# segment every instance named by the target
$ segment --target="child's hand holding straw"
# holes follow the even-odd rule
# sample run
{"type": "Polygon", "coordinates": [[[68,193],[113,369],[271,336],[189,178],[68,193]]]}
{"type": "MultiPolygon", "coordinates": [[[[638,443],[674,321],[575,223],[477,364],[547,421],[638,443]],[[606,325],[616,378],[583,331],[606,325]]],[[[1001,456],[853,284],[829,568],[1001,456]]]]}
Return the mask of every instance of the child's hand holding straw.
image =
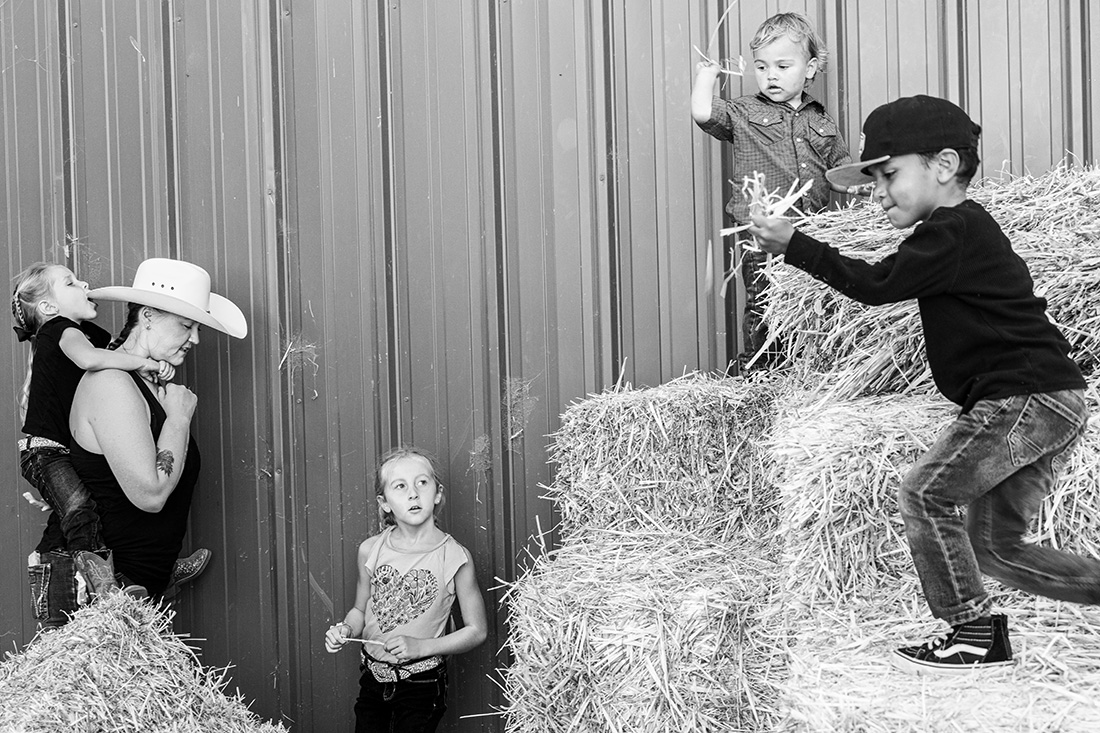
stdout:
{"type": "Polygon", "coordinates": [[[779,193],[779,189],[768,191],[765,184],[765,176],[757,171],[752,177],[746,176],[742,188],[742,195],[749,202],[753,220],[753,224],[746,224],[720,230],[720,236],[726,236],[748,230],[753,235],[754,243],[743,242],[743,247],[757,251],[762,250],[771,254],[781,253],[793,232],[793,226],[790,220],[799,221],[806,216],[794,204],[811,188],[813,181],[808,181],[800,187],[797,178],[784,196],[779,193]],[[777,251],[773,249],[776,245],[773,231],[778,228],[787,237],[782,243],[782,249],[777,251]],[[768,240],[772,240],[762,246],[762,235],[766,235],[768,240]],[[765,221],[772,222],[766,229],[761,226],[765,221]],[[788,211],[793,211],[794,217],[787,216],[788,211]]]}
{"type": "Polygon", "coordinates": [[[708,53],[704,53],[698,46],[693,45],[694,49],[703,60],[697,64],[697,72],[713,68],[714,77],[717,77],[718,73],[742,76],[745,68],[745,63],[743,57],[739,56],[737,60],[737,68],[733,68],[733,58],[724,59],[721,63],[715,59],[711,58],[708,54],[713,47],[719,31],[727,16],[737,2],[732,2],[723,13],[713,31],[708,46],[708,53]]]}
{"type": "Polygon", "coordinates": [[[751,214],[753,223],[747,228],[759,249],[771,255],[784,254],[788,244],[794,232],[794,226],[785,218],[769,216],[767,212],[754,206],[751,214]]]}

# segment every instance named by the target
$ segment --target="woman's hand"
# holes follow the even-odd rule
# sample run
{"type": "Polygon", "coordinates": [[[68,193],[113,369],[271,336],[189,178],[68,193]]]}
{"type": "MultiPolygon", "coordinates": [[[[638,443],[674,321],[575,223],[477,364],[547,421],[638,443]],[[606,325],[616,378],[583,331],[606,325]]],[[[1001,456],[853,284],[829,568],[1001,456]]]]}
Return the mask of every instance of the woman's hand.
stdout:
{"type": "Polygon", "coordinates": [[[183,419],[189,423],[197,406],[197,396],[188,388],[179,384],[169,383],[162,386],[164,396],[160,399],[168,419],[174,417],[183,419]]]}

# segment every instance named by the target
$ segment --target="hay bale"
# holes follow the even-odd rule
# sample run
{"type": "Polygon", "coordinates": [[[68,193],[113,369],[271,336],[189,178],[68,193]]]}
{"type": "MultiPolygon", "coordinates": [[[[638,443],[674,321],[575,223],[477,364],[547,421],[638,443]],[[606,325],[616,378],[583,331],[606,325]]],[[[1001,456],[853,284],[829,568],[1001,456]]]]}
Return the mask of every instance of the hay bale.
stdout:
{"type": "Polygon", "coordinates": [[[201,666],[193,649],[171,631],[171,612],[121,594],[115,594],[78,611],[70,623],[56,631],[39,634],[21,654],[9,654],[0,667],[0,730],[23,733],[56,733],[60,731],[118,733],[159,732],[170,733],[273,733],[287,730],[280,725],[263,722],[248,710],[240,695],[228,698],[223,692],[226,670],[208,669],[201,666]]]}
{"type": "Polygon", "coordinates": [[[539,561],[509,592],[510,647],[515,661],[506,672],[507,729],[513,733],[552,733],[572,731],[695,733],[737,730],[765,730],[776,717],[775,691],[785,663],[772,653],[767,636],[754,632],[770,591],[768,580],[776,574],[775,561],[734,531],[725,545],[703,536],[724,531],[713,526],[708,533],[656,532],[601,532],[594,530],[539,561]]]}
{"type": "Polygon", "coordinates": [[[823,603],[842,605],[855,596],[866,597],[887,588],[894,594],[902,583],[904,592],[912,596],[916,583],[895,496],[901,479],[956,411],[950,403],[933,397],[888,395],[843,402],[824,399],[789,405],[778,417],[772,441],[774,481],[781,495],[783,523],[780,530],[785,545],[783,564],[789,571],[783,591],[793,602],[815,607],[823,603]]]}
{"type": "MultiPolygon", "coordinates": [[[[887,395],[842,402],[823,400],[788,404],[778,417],[771,442],[774,460],[772,480],[780,495],[785,568],[796,569],[786,581],[785,592],[807,604],[846,604],[854,597],[874,597],[887,588],[894,594],[900,586],[904,595],[919,594],[897,505],[897,490],[905,474],[958,412],[948,401],[920,395],[887,395]]],[[[1100,434],[1097,418],[1064,465],[1053,493],[1045,499],[1034,530],[1034,540],[1087,555],[1100,556],[1100,434]]],[[[1092,378],[1089,395],[1094,415],[1099,405],[1100,378],[1092,378]]]]}
{"type": "MultiPolygon", "coordinates": [[[[766,291],[765,318],[771,335],[778,339],[793,374],[820,394],[842,399],[894,392],[929,392],[935,390],[927,367],[918,312],[915,301],[874,307],[862,305],[777,259],[765,270],[773,285],[766,291]]],[[[1040,176],[981,181],[971,188],[971,198],[987,207],[1031,270],[1038,294],[1048,299],[1048,315],[1059,324],[1073,348],[1072,355],[1088,375],[1100,370],[1100,223],[1100,168],[1060,166],[1040,176]]],[[[815,214],[801,228],[804,232],[841,249],[847,255],[874,262],[892,253],[907,233],[892,229],[875,203],[863,200],[848,208],[815,214]]]]}
{"type": "Polygon", "coordinates": [[[729,379],[693,373],[654,388],[638,389],[622,384],[570,406],[563,415],[560,429],[552,437],[551,460],[558,465],[554,480],[546,491],[561,513],[562,540],[587,527],[611,527],[660,526],[691,531],[706,514],[735,515],[750,525],[774,517],[774,495],[762,479],[767,453],[761,439],[770,426],[774,411],[775,385],[764,379],[729,379]]]}
{"type": "MultiPolygon", "coordinates": [[[[905,643],[920,643],[943,630],[942,624],[932,619],[924,603],[897,512],[896,493],[901,479],[956,411],[953,405],[927,397],[893,395],[838,403],[826,400],[787,404],[780,410],[772,443],[776,457],[775,474],[785,518],[780,531],[786,546],[780,563],[785,577],[775,596],[775,612],[781,615],[789,667],[779,705],[785,717],[778,729],[796,731],[1100,730],[1100,609],[1033,597],[987,580],[996,607],[1008,609],[1017,666],[962,679],[917,678],[894,671],[886,661],[894,648],[905,643]]],[[[1100,514],[1100,419],[1094,418],[1080,444],[1063,466],[1058,483],[1041,508],[1032,540],[1100,557],[1096,517],[1100,514]]],[[[1090,406],[1096,414],[1100,379],[1091,379],[1090,406]]]]}

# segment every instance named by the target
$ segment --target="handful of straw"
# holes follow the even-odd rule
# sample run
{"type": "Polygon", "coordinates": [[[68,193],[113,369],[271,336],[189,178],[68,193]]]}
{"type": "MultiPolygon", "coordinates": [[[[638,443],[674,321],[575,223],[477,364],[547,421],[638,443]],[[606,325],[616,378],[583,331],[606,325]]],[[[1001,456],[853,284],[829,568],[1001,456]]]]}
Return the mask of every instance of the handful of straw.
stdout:
{"type": "MultiPolygon", "coordinates": [[[[799,188],[799,180],[795,178],[786,194],[781,194],[779,188],[769,191],[766,186],[765,174],[755,171],[753,175],[744,178],[741,190],[742,195],[749,203],[751,211],[762,211],[767,218],[783,217],[790,219],[796,224],[805,219],[805,214],[794,205],[810,188],[813,184],[812,178],[799,188]],[[791,217],[786,216],[789,210],[793,210],[795,215],[791,217]]],[[[738,253],[734,258],[734,263],[722,283],[721,294],[725,297],[725,290],[729,282],[740,269],[742,254],[738,253]]],[[[745,224],[721,229],[719,233],[723,237],[749,230],[751,224],[745,224]]],[[[741,240],[742,249],[757,252],[761,251],[755,243],[755,237],[751,240],[741,240]]]]}
{"type": "MultiPolygon", "coordinates": [[[[742,76],[745,68],[745,63],[743,57],[739,56],[736,71],[732,66],[732,59],[726,59],[721,63],[693,45],[694,50],[709,64],[718,66],[720,73],[731,75],[735,75],[742,76]]],[[[732,2],[723,13],[713,31],[708,46],[708,53],[713,47],[718,33],[725,19],[736,3],[732,2]]]]}
{"type": "MultiPolygon", "coordinates": [[[[801,210],[794,206],[813,185],[813,178],[799,187],[799,179],[795,179],[785,194],[780,194],[780,189],[768,190],[764,174],[754,170],[754,175],[745,177],[741,189],[742,195],[750,205],[750,210],[762,212],[766,218],[775,218],[782,217],[790,219],[795,225],[807,217],[801,210]],[[787,216],[788,210],[793,210],[795,217],[787,216]]],[[[738,225],[740,226],[720,229],[720,236],[726,236],[748,230],[751,224],[738,225]]],[[[744,243],[744,247],[760,251],[755,246],[744,243]]]]}

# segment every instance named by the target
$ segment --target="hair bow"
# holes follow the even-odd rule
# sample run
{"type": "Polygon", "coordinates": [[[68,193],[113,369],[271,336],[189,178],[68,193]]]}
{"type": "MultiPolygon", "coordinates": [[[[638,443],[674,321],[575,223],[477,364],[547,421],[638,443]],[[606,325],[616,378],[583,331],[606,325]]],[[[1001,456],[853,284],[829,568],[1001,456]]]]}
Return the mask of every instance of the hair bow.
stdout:
{"type": "Polygon", "coordinates": [[[34,337],[35,334],[29,332],[25,329],[19,326],[14,326],[13,329],[17,336],[19,342],[24,342],[29,340],[34,337]]]}

